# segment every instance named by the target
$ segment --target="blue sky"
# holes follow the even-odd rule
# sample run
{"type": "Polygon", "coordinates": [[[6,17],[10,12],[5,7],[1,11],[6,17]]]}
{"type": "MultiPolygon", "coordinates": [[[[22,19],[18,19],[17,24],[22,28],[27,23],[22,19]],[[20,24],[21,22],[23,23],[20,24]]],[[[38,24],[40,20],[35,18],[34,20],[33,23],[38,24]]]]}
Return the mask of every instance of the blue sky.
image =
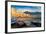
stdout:
{"type": "Polygon", "coordinates": [[[33,12],[39,11],[40,13],[41,7],[39,6],[25,6],[15,5],[11,5],[11,7],[18,9],[24,10],[22,9],[28,10],[28,9],[32,11],[33,12]]]}

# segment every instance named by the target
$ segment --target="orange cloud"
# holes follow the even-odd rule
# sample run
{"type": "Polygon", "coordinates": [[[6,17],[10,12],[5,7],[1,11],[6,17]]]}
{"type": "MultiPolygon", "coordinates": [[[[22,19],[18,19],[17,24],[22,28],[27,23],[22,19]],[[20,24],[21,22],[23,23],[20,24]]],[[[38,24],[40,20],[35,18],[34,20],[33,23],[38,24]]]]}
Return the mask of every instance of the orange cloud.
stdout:
{"type": "Polygon", "coordinates": [[[18,13],[17,14],[16,9],[12,8],[12,16],[19,17],[31,17],[33,16],[28,14],[22,13],[18,13]]]}

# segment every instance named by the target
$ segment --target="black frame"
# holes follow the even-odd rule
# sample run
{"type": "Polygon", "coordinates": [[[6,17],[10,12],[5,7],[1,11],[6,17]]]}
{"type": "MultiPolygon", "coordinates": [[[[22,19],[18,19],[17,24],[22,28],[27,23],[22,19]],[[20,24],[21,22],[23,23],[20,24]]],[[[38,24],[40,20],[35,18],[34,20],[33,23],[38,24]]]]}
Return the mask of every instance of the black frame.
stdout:
{"type": "Polygon", "coordinates": [[[5,33],[20,33],[31,32],[40,32],[45,31],[45,3],[43,2],[33,2],[21,1],[5,1],[5,33]],[[40,4],[44,4],[44,30],[32,31],[28,31],[16,32],[7,32],[7,3],[9,2],[17,2],[28,3],[35,3],[40,4]]]}

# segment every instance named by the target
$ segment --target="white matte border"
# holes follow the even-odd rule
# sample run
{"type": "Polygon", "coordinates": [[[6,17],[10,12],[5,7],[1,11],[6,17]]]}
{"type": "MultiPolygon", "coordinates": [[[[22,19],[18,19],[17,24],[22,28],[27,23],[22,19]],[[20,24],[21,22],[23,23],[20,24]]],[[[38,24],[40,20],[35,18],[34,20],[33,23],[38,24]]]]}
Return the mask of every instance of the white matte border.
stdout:
{"type": "Polygon", "coordinates": [[[40,30],[44,30],[44,4],[38,4],[34,3],[36,4],[32,3],[25,3],[13,2],[8,2],[8,8],[7,6],[8,10],[7,8],[8,12],[8,24],[7,22],[8,26],[7,24],[8,30],[8,32],[16,32],[27,31],[35,31],[40,30]],[[31,28],[19,28],[11,29],[11,13],[10,15],[11,9],[11,5],[17,5],[28,6],[41,6],[41,27],[31,28]]]}

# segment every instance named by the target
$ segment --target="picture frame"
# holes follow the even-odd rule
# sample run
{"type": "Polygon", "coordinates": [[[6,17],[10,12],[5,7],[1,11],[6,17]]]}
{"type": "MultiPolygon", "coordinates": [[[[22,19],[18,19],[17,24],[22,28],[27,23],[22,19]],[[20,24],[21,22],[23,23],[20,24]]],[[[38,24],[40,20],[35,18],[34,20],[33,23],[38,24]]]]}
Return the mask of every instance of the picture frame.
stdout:
{"type": "MultiPolygon", "coordinates": [[[[42,2],[27,2],[27,1],[5,1],[5,33],[24,33],[24,32],[41,32],[41,31],[45,31],[45,3],[42,2]],[[30,8],[33,8],[33,10],[31,9],[33,12],[34,8],[36,8],[36,9],[39,8],[38,11],[40,12],[40,11],[43,11],[40,13],[40,17],[42,15],[40,23],[41,22],[41,25],[37,27],[34,26],[33,27],[27,27],[26,28],[24,27],[24,28],[21,28],[20,27],[19,28],[17,27],[17,28],[11,28],[11,20],[10,19],[11,19],[11,17],[9,18],[10,15],[10,11],[12,12],[12,10],[11,9],[12,9],[12,7],[15,7],[15,5],[17,5],[17,10],[18,10],[18,5],[20,9],[20,7],[22,7],[21,10],[24,11],[22,10],[23,7],[22,6],[25,6],[26,8],[25,9],[29,6],[31,6],[30,8]],[[37,6],[40,6],[41,7],[41,9],[38,7],[37,6]],[[41,10],[39,11],[39,10],[41,10]],[[12,6],[11,6],[12,5],[12,6]],[[32,6],[33,6],[33,7],[32,6]],[[35,7],[34,7],[35,6],[35,7]],[[33,8],[34,7],[34,8],[33,8]],[[11,9],[10,9],[11,8],[11,9]],[[9,9],[10,9],[10,10],[9,9]],[[30,30],[31,29],[31,30],[30,30]]],[[[29,12],[30,10],[28,10],[29,12]]],[[[27,10],[26,11],[27,11],[27,10]]],[[[19,12],[18,12],[19,13],[19,12]]],[[[11,14],[12,14],[12,13],[11,14]]],[[[27,19],[28,20],[28,19],[27,19]]],[[[37,26],[37,25],[36,26],[37,26]]]]}

